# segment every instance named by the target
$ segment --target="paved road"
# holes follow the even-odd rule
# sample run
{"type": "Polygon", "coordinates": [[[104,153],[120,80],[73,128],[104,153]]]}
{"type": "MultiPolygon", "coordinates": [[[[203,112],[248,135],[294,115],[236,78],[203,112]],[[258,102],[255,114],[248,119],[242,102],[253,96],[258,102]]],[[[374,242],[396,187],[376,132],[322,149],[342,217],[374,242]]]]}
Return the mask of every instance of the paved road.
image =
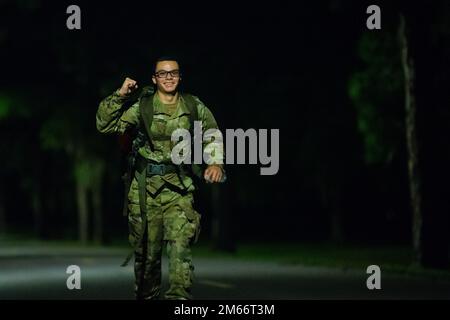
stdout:
{"type": "MultiPolygon", "coordinates": [[[[298,265],[284,265],[273,262],[255,262],[229,259],[195,258],[196,280],[194,291],[196,299],[450,299],[450,280],[434,279],[382,274],[381,290],[371,291],[366,288],[366,270],[345,270],[333,268],[309,267],[298,265]]],[[[133,271],[131,266],[123,268],[119,266],[127,252],[126,250],[97,248],[93,249],[62,248],[22,247],[0,248],[0,299],[133,299],[133,271]],[[68,290],[66,286],[67,275],[66,268],[70,265],[78,265],[81,269],[81,290],[68,290]]],[[[167,272],[164,272],[164,286],[167,286],[167,272]]],[[[163,260],[163,268],[167,271],[167,261],[163,260]]]]}

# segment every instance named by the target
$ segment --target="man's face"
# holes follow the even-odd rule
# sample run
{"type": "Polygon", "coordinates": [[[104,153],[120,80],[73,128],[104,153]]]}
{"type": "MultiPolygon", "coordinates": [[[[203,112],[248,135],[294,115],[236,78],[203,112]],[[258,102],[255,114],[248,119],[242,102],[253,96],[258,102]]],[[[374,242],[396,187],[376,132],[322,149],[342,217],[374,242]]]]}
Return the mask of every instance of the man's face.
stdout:
{"type": "Polygon", "coordinates": [[[176,92],[180,79],[180,75],[179,66],[176,61],[161,61],[157,63],[155,73],[152,78],[153,83],[157,85],[157,89],[161,92],[166,93],[172,93],[176,92]]]}

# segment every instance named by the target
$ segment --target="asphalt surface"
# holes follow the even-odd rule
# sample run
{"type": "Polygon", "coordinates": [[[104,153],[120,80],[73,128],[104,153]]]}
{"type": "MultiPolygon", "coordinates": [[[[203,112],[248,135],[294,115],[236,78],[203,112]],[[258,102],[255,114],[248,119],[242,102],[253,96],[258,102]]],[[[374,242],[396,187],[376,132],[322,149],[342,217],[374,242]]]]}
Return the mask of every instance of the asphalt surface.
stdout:
{"type": "MultiPolygon", "coordinates": [[[[193,292],[196,299],[216,300],[239,299],[417,299],[450,299],[450,280],[447,279],[390,274],[381,272],[381,290],[369,290],[366,285],[367,275],[365,270],[317,267],[283,264],[275,262],[261,262],[240,260],[228,258],[214,258],[194,257],[196,280],[193,292]]],[[[133,288],[134,278],[132,264],[126,267],[119,267],[128,251],[123,249],[99,248],[48,248],[35,246],[0,247],[0,299],[134,299],[133,288]],[[69,276],[66,271],[69,265],[78,265],[81,271],[81,289],[68,290],[66,282],[69,276]]],[[[163,259],[163,288],[167,288],[167,261],[163,259]]]]}

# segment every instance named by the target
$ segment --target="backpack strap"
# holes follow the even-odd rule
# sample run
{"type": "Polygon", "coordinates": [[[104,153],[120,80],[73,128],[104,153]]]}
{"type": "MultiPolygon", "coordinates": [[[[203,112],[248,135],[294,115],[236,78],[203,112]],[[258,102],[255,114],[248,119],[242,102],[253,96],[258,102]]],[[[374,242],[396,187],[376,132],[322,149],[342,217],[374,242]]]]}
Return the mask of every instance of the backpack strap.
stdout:
{"type": "MultiPolygon", "coordinates": [[[[153,136],[151,132],[151,128],[153,117],[154,108],[153,103],[153,97],[154,91],[153,87],[149,86],[148,87],[144,87],[140,95],[140,100],[139,105],[140,115],[143,123],[144,129],[140,129],[141,131],[145,131],[148,139],[149,145],[152,151],[154,150],[153,141],[153,136]]],[[[189,111],[190,130],[191,137],[195,136],[194,135],[194,122],[199,120],[199,117],[197,105],[198,103],[194,97],[191,94],[183,93],[181,94],[189,111]]],[[[182,177],[183,176],[188,173],[186,172],[190,170],[193,174],[201,179],[203,174],[203,170],[202,165],[192,164],[188,170],[182,165],[180,169],[182,177]]]]}
{"type": "MultiPolygon", "coordinates": [[[[153,145],[153,137],[151,131],[151,124],[152,126],[154,108],[153,103],[153,96],[154,90],[152,86],[144,87],[139,97],[139,109],[140,113],[145,129],[146,134],[148,138],[149,144],[152,151],[154,150],[153,145]]],[[[183,92],[182,96],[185,101],[185,104],[189,111],[190,125],[190,130],[191,136],[193,136],[194,122],[198,120],[199,118],[197,106],[197,102],[192,95],[184,93],[183,92]]]]}
{"type": "Polygon", "coordinates": [[[148,140],[150,147],[153,152],[154,149],[152,135],[151,131],[151,127],[153,119],[154,106],[153,105],[153,95],[154,91],[153,87],[149,86],[148,87],[144,87],[140,95],[139,108],[141,118],[143,122],[145,128],[144,130],[147,135],[148,140]]]}
{"type": "MultiPolygon", "coordinates": [[[[195,121],[199,121],[199,117],[197,105],[198,103],[192,95],[184,93],[183,95],[182,95],[185,101],[185,104],[188,109],[190,113],[189,117],[190,119],[190,130],[191,137],[194,137],[194,123],[195,121]]],[[[186,174],[186,171],[191,171],[194,175],[200,179],[202,179],[203,175],[203,167],[200,165],[192,163],[190,166],[189,170],[184,169],[184,166],[182,166],[182,175],[186,174]]],[[[193,143],[193,141],[190,142],[193,143]]]]}
{"type": "MultiPolygon", "coordinates": [[[[182,96],[190,113],[190,117],[189,115],[191,127],[190,130],[193,131],[194,126],[194,122],[199,120],[198,110],[197,106],[197,102],[192,95],[183,92],[182,96]]],[[[191,132],[192,136],[193,132],[191,132]]]]}

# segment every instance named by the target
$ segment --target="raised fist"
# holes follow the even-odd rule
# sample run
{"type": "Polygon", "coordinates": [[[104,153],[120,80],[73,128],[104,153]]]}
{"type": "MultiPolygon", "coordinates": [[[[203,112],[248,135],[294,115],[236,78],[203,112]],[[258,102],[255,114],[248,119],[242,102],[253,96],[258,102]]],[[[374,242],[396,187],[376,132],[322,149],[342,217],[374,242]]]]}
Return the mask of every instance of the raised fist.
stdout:
{"type": "Polygon", "coordinates": [[[138,88],[137,82],[136,81],[132,79],[127,77],[124,81],[121,88],[120,87],[119,94],[121,97],[126,96],[130,94],[138,88]]]}

